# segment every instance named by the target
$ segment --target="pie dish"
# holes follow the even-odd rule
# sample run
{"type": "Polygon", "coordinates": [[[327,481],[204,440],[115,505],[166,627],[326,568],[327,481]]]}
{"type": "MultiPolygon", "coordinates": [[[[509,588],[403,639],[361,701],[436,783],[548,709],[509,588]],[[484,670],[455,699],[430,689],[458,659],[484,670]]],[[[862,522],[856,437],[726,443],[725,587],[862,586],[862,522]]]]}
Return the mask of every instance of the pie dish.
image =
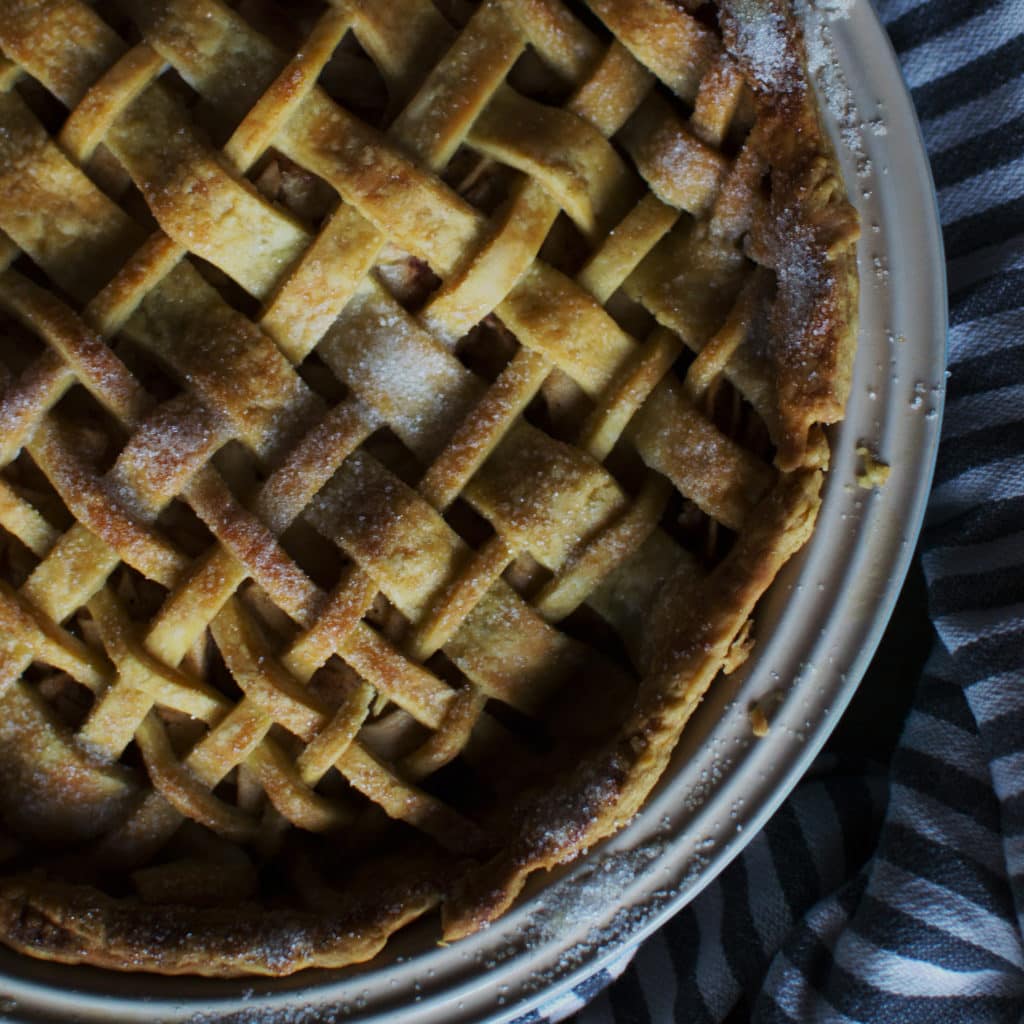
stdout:
{"type": "Polygon", "coordinates": [[[857,221],[817,114],[798,27],[787,6],[759,0],[707,5],[654,0],[510,0],[226,6],[212,0],[102,4],[0,2],[0,424],[0,616],[0,937],[9,947],[44,959],[171,974],[280,974],[369,960],[402,925],[440,906],[444,939],[461,938],[501,916],[531,873],[565,862],[622,827],[644,803],[706,688],[750,653],[756,602],[812,531],[830,454],[823,426],[842,418],[855,343],[857,221]]]}

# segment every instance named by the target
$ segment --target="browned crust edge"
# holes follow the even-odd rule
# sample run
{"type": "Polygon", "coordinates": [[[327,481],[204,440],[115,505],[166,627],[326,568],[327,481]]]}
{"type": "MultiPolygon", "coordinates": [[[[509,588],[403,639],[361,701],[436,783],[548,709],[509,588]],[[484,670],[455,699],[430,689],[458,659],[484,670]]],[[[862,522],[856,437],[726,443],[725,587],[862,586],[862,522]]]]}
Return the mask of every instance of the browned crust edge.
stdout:
{"type": "Polygon", "coordinates": [[[382,894],[379,904],[371,909],[365,901],[348,911],[336,906],[331,914],[272,909],[253,904],[230,908],[199,908],[176,905],[150,905],[111,897],[93,887],[60,882],[37,875],[24,875],[0,880],[0,935],[9,947],[39,959],[120,970],[214,977],[253,975],[284,976],[309,967],[338,968],[370,960],[379,953],[393,933],[435,907],[441,898],[441,888],[431,883],[410,886],[402,893],[382,894]]]}
{"type": "MultiPolygon", "coordinates": [[[[820,113],[826,97],[818,97],[809,79],[803,30],[784,0],[759,0],[754,6],[783,20],[791,59],[788,73],[775,90],[756,89],[755,100],[760,120],[771,126],[764,134],[764,156],[771,167],[772,190],[762,225],[754,225],[749,244],[759,250],[758,258],[777,270],[779,288],[771,320],[769,358],[775,372],[780,420],[775,466],[786,472],[811,464],[827,467],[828,452],[819,428],[843,419],[851,387],[858,328],[859,283],[856,247],[860,234],[859,216],[850,201],[839,162],[820,113]]],[[[727,45],[733,51],[737,28],[748,5],[722,0],[726,15],[723,23],[727,45]]],[[[742,54],[733,52],[743,67],[742,54]]]]}

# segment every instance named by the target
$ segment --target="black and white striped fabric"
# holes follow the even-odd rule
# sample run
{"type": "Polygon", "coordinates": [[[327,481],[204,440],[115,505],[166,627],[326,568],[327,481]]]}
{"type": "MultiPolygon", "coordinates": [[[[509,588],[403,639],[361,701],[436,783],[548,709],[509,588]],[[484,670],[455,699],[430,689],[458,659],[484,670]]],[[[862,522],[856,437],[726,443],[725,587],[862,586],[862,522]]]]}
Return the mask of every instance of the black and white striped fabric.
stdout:
{"type": "Polygon", "coordinates": [[[950,294],[950,381],[937,473],[921,547],[930,614],[939,639],[920,681],[898,745],[886,768],[825,755],[745,853],[704,893],[641,949],[615,982],[604,972],[574,993],[523,1018],[523,1022],[563,1019],[589,1001],[578,1024],[853,1022],[897,1024],[998,1024],[1024,1021],[1024,93],[1024,0],[878,0],[877,7],[897,51],[920,116],[933,167],[947,251],[950,294]]]}

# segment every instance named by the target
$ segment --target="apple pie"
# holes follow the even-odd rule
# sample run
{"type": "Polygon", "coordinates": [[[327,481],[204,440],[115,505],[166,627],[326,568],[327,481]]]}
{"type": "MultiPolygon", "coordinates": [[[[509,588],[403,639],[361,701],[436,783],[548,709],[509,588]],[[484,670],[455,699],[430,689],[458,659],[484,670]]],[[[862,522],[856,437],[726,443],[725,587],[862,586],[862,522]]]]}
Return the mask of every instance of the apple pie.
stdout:
{"type": "Polygon", "coordinates": [[[274,975],[369,960],[398,928],[436,909],[446,941],[470,934],[503,914],[531,874],[566,862],[630,822],[663,772],[685,724],[715,678],[738,667],[756,643],[755,604],[813,529],[830,452],[824,427],[843,417],[855,345],[857,220],[819,116],[798,19],[783,0],[343,0],[276,3],[269,0],[0,0],[0,941],[35,958],[169,974],[274,975]]]}

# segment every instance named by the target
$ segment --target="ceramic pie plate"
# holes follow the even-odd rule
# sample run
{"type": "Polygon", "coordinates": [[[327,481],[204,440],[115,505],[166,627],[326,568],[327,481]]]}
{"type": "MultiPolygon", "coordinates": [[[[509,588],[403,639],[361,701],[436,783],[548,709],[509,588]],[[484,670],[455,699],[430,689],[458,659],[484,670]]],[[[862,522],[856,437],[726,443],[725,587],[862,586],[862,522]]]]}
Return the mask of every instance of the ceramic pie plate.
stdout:
{"type": "Polygon", "coordinates": [[[436,922],[426,921],[396,936],[371,964],[338,972],[311,971],[277,981],[223,981],[120,974],[34,961],[0,949],[0,1020],[23,1022],[268,1022],[401,1021],[411,1024],[509,1021],[574,986],[645,937],[702,890],[748,842],[798,781],[852,697],[890,615],[911,558],[929,490],[939,434],[945,374],[946,300],[941,240],[930,172],[912,105],[889,42],[867,0],[857,0],[843,16],[806,11],[811,64],[817,71],[824,115],[836,145],[851,197],[862,218],[860,334],[854,382],[846,419],[832,435],[833,463],[816,531],[806,549],[788,565],[756,612],[757,652],[743,671],[717,681],[687,729],[665,778],[631,826],[560,873],[537,879],[514,909],[489,929],[449,947],[438,946],[436,922]],[[862,444],[892,468],[885,486],[868,490],[858,485],[862,444]],[[748,709],[765,700],[772,709],[770,732],[760,740],[753,735],[748,709]]]}

